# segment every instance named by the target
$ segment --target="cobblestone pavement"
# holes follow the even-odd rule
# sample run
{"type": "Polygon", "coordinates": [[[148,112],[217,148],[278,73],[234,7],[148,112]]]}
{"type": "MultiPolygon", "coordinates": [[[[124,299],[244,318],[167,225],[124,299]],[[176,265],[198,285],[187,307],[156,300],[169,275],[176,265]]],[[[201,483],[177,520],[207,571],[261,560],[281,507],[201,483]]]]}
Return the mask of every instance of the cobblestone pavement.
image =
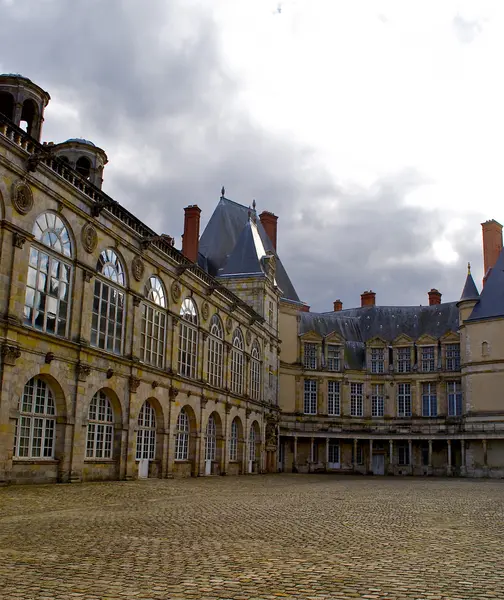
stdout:
{"type": "Polygon", "coordinates": [[[80,599],[92,600],[153,599],[329,599],[356,598],[377,599],[504,599],[504,481],[439,479],[408,479],[295,475],[237,477],[41,486],[0,488],[0,598],[9,600],[80,599]]]}

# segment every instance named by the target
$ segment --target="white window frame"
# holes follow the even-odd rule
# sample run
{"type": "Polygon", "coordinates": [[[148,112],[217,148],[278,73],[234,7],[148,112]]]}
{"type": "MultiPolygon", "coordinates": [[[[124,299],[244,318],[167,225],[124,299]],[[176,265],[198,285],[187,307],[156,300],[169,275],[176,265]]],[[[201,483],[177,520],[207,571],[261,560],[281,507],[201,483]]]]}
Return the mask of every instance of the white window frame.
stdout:
{"type": "Polygon", "coordinates": [[[421,355],[421,372],[435,372],[435,346],[431,345],[432,346],[424,346],[420,347],[421,355]]]}
{"type": "Polygon", "coordinates": [[[339,372],[341,369],[341,346],[338,344],[327,344],[327,370],[334,372],[339,372]]]}
{"type": "Polygon", "coordinates": [[[437,387],[436,382],[422,382],[422,417],[438,417],[437,387]]]}
{"type": "Polygon", "coordinates": [[[317,415],[317,381],[314,379],[304,379],[304,414],[311,415],[317,415]]]}
{"type": "Polygon", "coordinates": [[[116,354],[122,354],[124,339],[124,328],[126,310],[125,279],[123,266],[117,254],[113,249],[107,248],[101,252],[97,265],[98,275],[95,280],[93,302],[91,333],[91,346],[116,354]],[[114,303],[110,300],[114,296],[114,303]]]}
{"type": "Polygon", "coordinates": [[[114,446],[114,415],[111,403],[109,399],[103,390],[99,390],[92,398],[88,411],[87,439],[86,440],[86,459],[93,460],[109,460],[113,458],[114,446]]]}
{"type": "Polygon", "coordinates": [[[328,380],[328,416],[340,416],[341,412],[341,397],[340,393],[341,389],[340,381],[328,380]]]}
{"type": "Polygon", "coordinates": [[[336,464],[340,463],[340,446],[339,442],[331,440],[329,441],[328,456],[328,462],[333,464],[337,463],[336,464]]]}
{"type": "Polygon", "coordinates": [[[222,387],[223,383],[223,342],[224,332],[221,320],[219,316],[216,313],[212,318],[210,324],[210,330],[208,338],[208,358],[207,362],[208,378],[208,383],[215,387],[222,387]]]}
{"type": "Polygon", "coordinates": [[[198,342],[198,317],[194,301],[189,297],[184,299],[180,311],[180,318],[179,351],[178,366],[179,374],[190,379],[195,379],[197,372],[198,342]]]}
{"type": "Polygon", "coordinates": [[[412,417],[412,406],[411,387],[411,383],[397,383],[397,417],[412,417]]]}
{"type": "Polygon", "coordinates": [[[186,410],[183,408],[180,412],[177,419],[175,442],[175,461],[187,461],[189,458],[189,448],[190,426],[189,417],[186,410]]]}
{"type": "Polygon", "coordinates": [[[371,372],[375,374],[383,374],[385,370],[385,362],[384,357],[385,353],[383,347],[373,347],[370,349],[371,361],[371,372]]]}
{"type": "Polygon", "coordinates": [[[238,444],[239,432],[238,421],[236,417],[231,423],[231,427],[229,445],[229,460],[234,462],[238,460],[238,444]]]}
{"type": "Polygon", "coordinates": [[[352,444],[352,462],[353,464],[362,465],[364,464],[363,453],[363,449],[362,444],[358,442],[356,446],[352,444]],[[356,456],[354,455],[355,451],[356,449],[356,456]]]}
{"type": "Polygon", "coordinates": [[[233,335],[231,354],[231,392],[238,395],[243,395],[244,385],[244,345],[243,336],[240,329],[236,329],[233,335]]]}
{"type": "Polygon", "coordinates": [[[73,270],[71,262],[72,250],[68,229],[59,216],[51,212],[45,212],[38,216],[33,227],[34,242],[30,248],[30,252],[26,283],[24,309],[24,324],[49,334],[65,337],[68,335],[69,315],[72,293],[71,287],[73,270]],[[43,323],[36,323],[41,315],[43,323]]]}
{"type": "MultiPolygon", "coordinates": [[[[250,388],[251,398],[255,400],[261,400],[261,370],[260,353],[259,348],[257,342],[254,342],[251,352],[250,371],[250,388]]],[[[270,388],[273,382],[269,381],[270,388]]],[[[270,375],[272,375],[270,370],[270,375]]]]}
{"type": "Polygon", "coordinates": [[[163,284],[158,277],[152,276],[148,279],[145,289],[146,302],[142,302],[141,329],[141,361],[161,369],[163,369],[165,364],[165,351],[167,327],[166,302],[166,296],[163,284]]]}
{"type": "Polygon", "coordinates": [[[411,463],[411,459],[409,451],[409,445],[405,444],[401,444],[403,445],[398,445],[398,465],[401,466],[409,466],[411,463]]]}
{"type": "Polygon", "coordinates": [[[144,459],[151,460],[155,460],[156,444],[156,420],[155,411],[151,403],[147,399],[143,404],[139,414],[137,423],[136,448],[136,460],[138,461],[144,459]]]}
{"type": "Polygon", "coordinates": [[[372,384],[371,389],[371,411],[372,417],[384,417],[385,396],[384,391],[384,384],[372,384]]]}
{"type": "Polygon", "coordinates": [[[257,433],[255,428],[253,424],[250,429],[249,436],[249,461],[256,461],[256,451],[257,437],[257,433]]]}
{"type": "Polygon", "coordinates": [[[446,381],[447,390],[448,410],[448,416],[455,417],[462,416],[463,412],[463,401],[462,386],[461,381],[456,380],[452,381],[446,381]]]}
{"type": "Polygon", "coordinates": [[[411,346],[396,347],[397,357],[397,373],[407,373],[411,372],[411,357],[412,355],[411,350],[412,350],[411,346]]]}
{"type": "Polygon", "coordinates": [[[208,420],[205,432],[205,460],[216,461],[217,441],[217,426],[215,418],[213,414],[211,414],[208,419],[208,420]]]}
{"type": "Polygon", "coordinates": [[[351,382],[350,385],[351,415],[353,417],[363,417],[363,383],[357,382],[351,382]]]}
{"type": "Polygon", "coordinates": [[[318,365],[317,364],[318,344],[314,343],[304,342],[304,369],[316,370],[318,365]]]}
{"type": "Polygon", "coordinates": [[[445,355],[446,371],[459,371],[461,362],[460,349],[460,343],[451,343],[445,345],[445,355]]]}
{"type": "Polygon", "coordinates": [[[22,399],[20,399],[19,414],[16,424],[13,455],[15,459],[25,459],[48,460],[54,459],[56,434],[56,408],[54,395],[46,382],[37,377],[33,377],[24,386],[22,399]]]}

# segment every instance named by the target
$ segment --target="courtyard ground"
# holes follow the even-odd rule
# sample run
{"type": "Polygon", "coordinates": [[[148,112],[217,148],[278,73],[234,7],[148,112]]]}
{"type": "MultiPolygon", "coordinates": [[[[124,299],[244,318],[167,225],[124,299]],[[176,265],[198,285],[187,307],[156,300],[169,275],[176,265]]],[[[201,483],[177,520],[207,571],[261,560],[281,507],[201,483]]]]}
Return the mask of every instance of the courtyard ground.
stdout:
{"type": "Polygon", "coordinates": [[[37,486],[0,487],[0,598],[12,600],[75,599],[97,600],[142,599],[324,599],[358,598],[375,599],[504,599],[504,481],[480,480],[350,477],[315,475],[254,476],[37,486]]]}

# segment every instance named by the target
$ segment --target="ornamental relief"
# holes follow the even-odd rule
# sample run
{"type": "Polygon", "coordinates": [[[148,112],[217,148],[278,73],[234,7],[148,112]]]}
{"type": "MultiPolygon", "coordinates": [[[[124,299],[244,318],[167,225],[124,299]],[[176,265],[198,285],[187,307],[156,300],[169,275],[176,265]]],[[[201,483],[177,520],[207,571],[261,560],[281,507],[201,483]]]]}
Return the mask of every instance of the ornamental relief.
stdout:
{"type": "Polygon", "coordinates": [[[252,336],[250,330],[247,330],[246,335],[246,342],[249,347],[250,345],[252,340],[252,336]]]}
{"type": "Polygon", "coordinates": [[[203,302],[201,310],[201,314],[203,321],[207,321],[209,317],[209,313],[210,311],[209,306],[207,302],[203,302]]]}
{"type": "Polygon", "coordinates": [[[12,203],[17,212],[22,215],[25,215],[29,213],[33,207],[34,202],[33,199],[33,194],[31,189],[26,183],[22,181],[18,181],[13,185],[12,196],[12,203]]]}
{"type": "Polygon", "coordinates": [[[98,240],[98,236],[96,230],[90,223],[86,223],[83,227],[81,231],[81,239],[84,249],[89,253],[93,253],[97,246],[98,240]]]}
{"type": "Polygon", "coordinates": [[[225,326],[226,330],[227,333],[230,334],[233,328],[233,323],[231,318],[229,317],[227,317],[225,326]]]}
{"type": "Polygon", "coordinates": [[[182,293],[181,287],[178,281],[174,280],[171,286],[171,293],[174,303],[176,303],[180,300],[182,293]]]}
{"type": "Polygon", "coordinates": [[[141,281],[142,278],[145,270],[145,266],[144,263],[139,256],[135,256],[132,262],[131,269],[132,267],[132,273],[136,281],[141,281]]]}

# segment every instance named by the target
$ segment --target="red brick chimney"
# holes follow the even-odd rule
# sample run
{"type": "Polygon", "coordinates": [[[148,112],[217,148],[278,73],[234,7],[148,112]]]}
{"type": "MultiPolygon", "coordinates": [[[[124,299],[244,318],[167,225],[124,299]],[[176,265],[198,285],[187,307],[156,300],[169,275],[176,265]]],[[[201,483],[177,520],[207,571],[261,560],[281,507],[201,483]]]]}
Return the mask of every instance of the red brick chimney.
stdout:
{"type": "Polygon", "coordinates": [[[272,213],[267,211],[263,211],[259,216],[261,223],[272,243],[275,251],[277,247],[277,223],[278,217],[272,213]]]}
{"type": "Polygon", "coordinates": [[[342,310],[343,308],[343,304],[341,300],[339,299],[338,299],[334,301],[334,312],[337,312],[342,310]]]}
{"type": "Polygon", "coordinates": [[[190,205],[184,209],[185,213],[184,226],[184,233],[182,237],[182,254],[192,262],[197,262],[198,257],[199,237],[200,217],[201,209],[196,205],[190,205]]]}
{"type": "Polygon", "coordinates": [[[361,294],[361,307],[370,306],[374,306],[375,304],[375,300],[376,294],[372,290],[368,290],[361,294]]]}
{"type": "Polygon", "coordinates": [[[484,285],[492,268],[493,268],[503,248],[502,225],[493,219],[482,223],[483,246],[484,262],[484,274],[483,285],[484,285]]]}
{"type": "Polygon", "coordinates": [[[429,306],[442,304],[441,303],[442,294],[436,289],[432,288],[428,293],[429,302],[429,306]]]}

